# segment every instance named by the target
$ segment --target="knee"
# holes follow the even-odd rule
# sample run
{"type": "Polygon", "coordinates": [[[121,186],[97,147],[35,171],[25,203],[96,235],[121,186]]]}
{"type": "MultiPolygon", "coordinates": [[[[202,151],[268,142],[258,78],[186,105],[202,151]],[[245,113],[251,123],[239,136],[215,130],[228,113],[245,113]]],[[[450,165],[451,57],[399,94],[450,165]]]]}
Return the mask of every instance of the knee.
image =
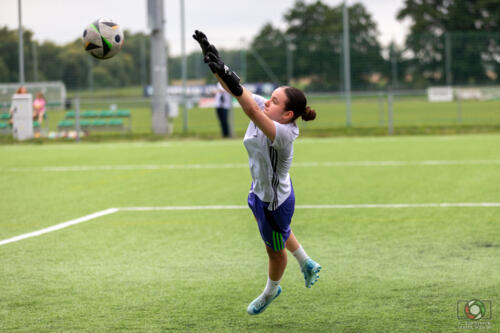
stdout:
{"type": "Polygon", "coordinates": [[[286,251],[287,250],[283,249],[279,251],[273,251],[272,249],[268,248],[267,249],[268,255],[270,260],[277,261],[285,261],[287,260],[287,256],[286,251]]]}

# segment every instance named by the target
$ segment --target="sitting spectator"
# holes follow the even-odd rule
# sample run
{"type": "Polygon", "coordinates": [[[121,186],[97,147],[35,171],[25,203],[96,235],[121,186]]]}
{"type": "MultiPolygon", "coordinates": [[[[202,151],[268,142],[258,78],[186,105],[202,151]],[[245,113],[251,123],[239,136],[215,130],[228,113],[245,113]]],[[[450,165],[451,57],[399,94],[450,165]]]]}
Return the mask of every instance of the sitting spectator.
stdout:
{"type": "Polygon", "coordinates": [[[45,110],[46,101],[43,94],[41,92],[37,92],[35,100],[33,102],[33,119],[34,121],[38,121],[40,125],[42,123],[45,110]]]}

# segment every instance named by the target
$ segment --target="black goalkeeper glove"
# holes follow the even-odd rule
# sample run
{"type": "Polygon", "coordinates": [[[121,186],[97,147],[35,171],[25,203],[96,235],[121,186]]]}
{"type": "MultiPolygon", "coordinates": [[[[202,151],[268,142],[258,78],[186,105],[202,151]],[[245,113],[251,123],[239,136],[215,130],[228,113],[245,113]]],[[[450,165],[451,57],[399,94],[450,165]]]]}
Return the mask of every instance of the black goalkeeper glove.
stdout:
{"type": "Polygon", "coordinates": [[[241,96],[243,92],[243,88],[240,84],[240,79],[228,66],[224,64],[218,53],[217,49],[213,45],[209,43],[205,34],[200,31],[196,30],[193,38],[199,43],[203,53],[204,57],[204,62],[207,63],[213,73],[218,75],[221,80],[222,80],[233,95],[237,96],[241,96]]]}
{"type": "Polygon", "coordinates": [[[204,57],[206,56],[208,52],[214,53],[214,54],[218,56],[219,55],[217,50],[214,45],[210,44],[206,36],[203,32],[196,30],[193,36],[193,37],[200,45],[204,57]]]}

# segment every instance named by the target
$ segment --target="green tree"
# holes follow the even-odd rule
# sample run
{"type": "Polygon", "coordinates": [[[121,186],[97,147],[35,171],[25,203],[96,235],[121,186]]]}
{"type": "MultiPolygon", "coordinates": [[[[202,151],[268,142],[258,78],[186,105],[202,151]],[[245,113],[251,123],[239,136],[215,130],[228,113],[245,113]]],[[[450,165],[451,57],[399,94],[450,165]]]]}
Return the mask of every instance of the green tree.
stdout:
{"type": "Polygon", "coordinates": [[[406,40],[407,56],[412,64],[409,68],[411,72],[424,77],[427,82],[442,84],[446,83],[446,66],[447,52],[449,52],[451,62],[452,84],[479,84],[490,83],[498,79],[488,74],[498,73],[500,52],[500,7],[497,0],[405,0],[404,8],[400,10],[397,16],[398,20],[411,19],[410,33],[406,40]]]}
{"type": "Polygon", "coordinates": [[[61,65],[64,64],[65,60],[62,56],[63,51],[63,47],[59,46],[52,42],[46,41],[38,47],[38,63],[39,81],[54,81],[61,80],[64,66],[61,65]]]}
{"type": "MultiPolygon", "coordinates": [[[[0,57],[3,63],[7,68],[9,70],[0,72],[0,82],[19,82],[19,47],[18,34],[17,30],[10,30],[6,27],[4,27],[0,29],[0,57]]],[[[32,59],[26,56],[30,54],[33,33],[29,30],[23,30],[23,37],[24,62],[25,66],[25,79],[29,80],[33,70],[32,59]]]]}
{"type": "Polygon", "coordinates": [[[127,55],[124,60],[124,65],[128,72],[130,77],[127,81],[135,85],[147,85],[150,81],[150,40],[149,36],[143,33],[138,33],[134,34],[125,29],[124,33],[125,39],[121,54],[125,54],[127,55]],[[132,60],[132,68],[130,68],[128,62],[132,60]]]}
{"type": "Polygon", "coordinates": [[[88,85],[89,68],[88,57],[91,57],[87,53],[82,51],[83,49],[81,40],[79,39],[67,44],[62,48],[60,57],[64,60],[60,65],[62,69],[61,78],[68,89],[85,89],[88,85]]]}
{"type": "Polygon", "coordinates": [[[288,81],[287,74],[286,60],[288,47],[285,34],[278,29],[273,27],[269,22],[260,31],[251,43],[249,51],[246,58],[248,62],[248,66],[251,70],[248,72],[247,81],[271,81],[278,80],[277,84],[283,84],[288,81]]]}
{"type": "MultiPolygon", "coordinates": [[[[335,7],[330,7],[320,1],[307,5],[304,1],[300,0],[284,15],[288,26],[285,34],[289,43],[289,47],[292,51],[293,66],[293,77],[298,78],[309,78],[311,82],[310,88],[316,90],[337,90],[342,89],[343,73],[343,35],[342,37],[343,27],[342,5],[335,7]]],[[[349,19],[350,39],[351,79],[353,89],[363,89],[377,87],[372,81],[374,73],[384,73],[386,69],[386,62],[382,56],[382,49],[377,39],[377,27],[371,16],[362,4],[356,3],[348,8],[349,19]]]]}

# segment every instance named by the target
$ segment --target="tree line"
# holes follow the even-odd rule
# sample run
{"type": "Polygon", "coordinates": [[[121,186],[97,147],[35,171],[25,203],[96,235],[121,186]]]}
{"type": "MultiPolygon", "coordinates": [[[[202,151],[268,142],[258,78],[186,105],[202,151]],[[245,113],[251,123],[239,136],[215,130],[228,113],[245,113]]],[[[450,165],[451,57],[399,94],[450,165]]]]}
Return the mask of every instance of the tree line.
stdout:
{"type": "MultiPolygon", "coordinates": [[[[430,85],[487,85],[499,83],[500,45],[500,7],[495,0],[405,0],[402,8],[397,15],[397,19],[410,21],[410,31],[404,44],[400,46],[393,44],[383,48],[378,38],[377,26],[368,10],[360,2],[348,6],[350,37],[350,64],[351,82],[353,90],[400,89],[424,88],[430,85]]],[[[319,0],[313,3],[298,0],[284,15],[285,29],[280,29],[269,23],[264,25],[246,48],[239,50],[219,50],[224,60],[248,82],[273,82],[279,84],[294,84],[311,91],[341,91],[343,87],[344,68],[343,49],[342,5],[330,6],[319,0]]],[[[117,87],[147,85],[150,81],[150,43],[148,34],[125,31],[125,44],[119,56],[103,61],[95,60],[84,51],[80,37],[64,45],[58,45],[49,41],[41,43],[33,39],[33,32],[25,30],[23,35],[25,60],[25,81],[63,81],[70,90],[104,87],[117,87]]],[[[0,29],[0,82],[18,82],[18,32],[4,27],[0,29]]],[[[187,56],[188,79],[197,79],[212,82],[213,77],[203,63],[199,52],[193,52],[187,56]]],[[[168,63],[169,80],[173,81],[181,79],[181,57],[169,56],[168,63]]]]}

